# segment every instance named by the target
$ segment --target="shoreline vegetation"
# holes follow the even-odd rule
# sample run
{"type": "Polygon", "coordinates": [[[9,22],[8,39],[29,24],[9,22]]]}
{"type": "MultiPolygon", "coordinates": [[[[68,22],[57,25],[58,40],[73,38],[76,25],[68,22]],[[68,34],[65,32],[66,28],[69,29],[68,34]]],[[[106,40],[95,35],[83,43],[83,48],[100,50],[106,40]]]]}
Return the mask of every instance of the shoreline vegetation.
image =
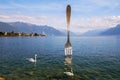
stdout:
{"type": "Polygon", "coordinates": [[[13,32],[0,32],[0,37],[14,37],[21,36],[28,37],[41,36],[42,37],[47,35],[44,33],[39,34],[37,33],[27,33],[21,32],[17,32],[11,31],[13,32]]]}

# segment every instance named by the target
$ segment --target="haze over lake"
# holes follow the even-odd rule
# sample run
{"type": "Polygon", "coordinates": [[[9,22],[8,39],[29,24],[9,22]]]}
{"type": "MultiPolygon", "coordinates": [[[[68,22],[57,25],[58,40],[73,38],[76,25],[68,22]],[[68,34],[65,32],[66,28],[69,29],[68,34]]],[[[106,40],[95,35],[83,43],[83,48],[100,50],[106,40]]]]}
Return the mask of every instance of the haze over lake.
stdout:
{"type": "Polygon", "coordinates": [[[71,41],[73,48],[72,65],[71,67],[75,76],[73,77],[69,77],[64,74],[65,68],[66,68],[64,62],[64,46],[66,41],[66,37],[0,37],[0,77],[4,77],[7,80],[56,80],[60,79],[65,80],[92,80],[120,80],[120,36],[99,36],[94,37],[71,37],[71,41]],[[36,64],[30,62],[25,59],[30,57],[34,58],[34,53],[38,53],[37,60],[38,60],[36,64]]]}

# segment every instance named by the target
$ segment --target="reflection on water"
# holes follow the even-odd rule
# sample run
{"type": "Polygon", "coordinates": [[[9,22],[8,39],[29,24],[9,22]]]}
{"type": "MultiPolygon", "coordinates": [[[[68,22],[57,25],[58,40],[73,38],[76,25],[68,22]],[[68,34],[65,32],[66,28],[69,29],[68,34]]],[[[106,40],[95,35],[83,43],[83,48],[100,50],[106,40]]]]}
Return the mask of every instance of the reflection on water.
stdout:
{"type": "Polygon", "coordinates": [[[69,76],[74,76],[72,68],[72,56],[65,56],[65,62],[64,60],[65,70],[64,74],[68,75],[69,76]]]}

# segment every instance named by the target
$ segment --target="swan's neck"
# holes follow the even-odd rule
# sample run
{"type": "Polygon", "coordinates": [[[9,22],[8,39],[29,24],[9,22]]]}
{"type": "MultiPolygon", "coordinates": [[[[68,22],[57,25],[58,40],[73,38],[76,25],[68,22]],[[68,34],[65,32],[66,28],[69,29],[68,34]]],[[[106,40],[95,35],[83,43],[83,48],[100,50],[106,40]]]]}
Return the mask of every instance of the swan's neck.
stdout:
{"type": "Polygon", "coordinates": [[[35,54],[35,62],[37,62],[37,57],[36,59],[37,56],[35,54]]]}

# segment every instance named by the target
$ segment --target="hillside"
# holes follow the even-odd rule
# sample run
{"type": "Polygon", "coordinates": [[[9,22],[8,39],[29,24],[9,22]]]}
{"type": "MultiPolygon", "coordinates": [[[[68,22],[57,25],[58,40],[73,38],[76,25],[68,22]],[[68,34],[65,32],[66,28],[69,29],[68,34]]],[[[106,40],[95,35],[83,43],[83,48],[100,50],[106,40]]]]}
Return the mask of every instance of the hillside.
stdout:
{"type": "Polygon", "coordinates": [[[109,36],[114,35],[120,35],[120,24],[118,24],[118,25],[112,28],[105,29],[91,30],[86,32],[81,35],[82,36],[107,36],[111,35],[109,36]]]}
{"type": "Polygon", "coordinates": [[[4,22],[0,22],[0,31],[6,32],[10,32],[14,30],[18,30],[17,29],[10,25],[4,22]]]}
{"type": "Polygon", "coordinates": [[[100,29],[98,29],[96,30],[90,30],[82,34],[81,36],[98,36],[104,31],[106,30],[102,29],[99,30],[100,29]]]}
{"type": "Polygon", "coordinates": [[[120,24],[118,24],[118,25],[114,27],[107,30],[106,30],[99,35],[120,35],[120,24]]]}
{"type": "Polygon", "coordinates": [[[10,23],[0,22],[0,31],[11,32],[11,31],[18,32],[32,33],[43,33],[43,32],[47,35],[52,36],[50,35],[59,36],[63,36],[64,34],[58,30],[52,27],[45,25],[36,25],[28,23],[20,22],[12,22],[10,23]]]}

